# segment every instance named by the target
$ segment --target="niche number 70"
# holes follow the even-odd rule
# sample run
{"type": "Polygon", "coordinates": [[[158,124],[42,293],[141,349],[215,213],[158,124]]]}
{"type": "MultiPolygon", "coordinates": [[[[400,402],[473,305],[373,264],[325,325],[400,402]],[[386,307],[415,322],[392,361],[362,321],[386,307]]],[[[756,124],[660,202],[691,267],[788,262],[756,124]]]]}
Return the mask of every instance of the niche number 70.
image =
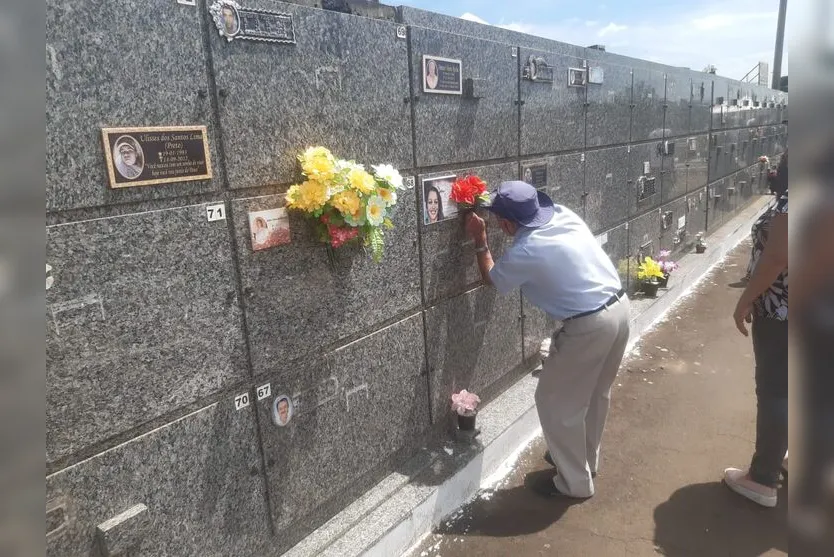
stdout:
{"type": "Polygon", "coordinates": [[[249,393],[243,393],[236,396],[234,401],[236,410],[240,410],[249,406],[250,402],[250,397],[249,393]]]}

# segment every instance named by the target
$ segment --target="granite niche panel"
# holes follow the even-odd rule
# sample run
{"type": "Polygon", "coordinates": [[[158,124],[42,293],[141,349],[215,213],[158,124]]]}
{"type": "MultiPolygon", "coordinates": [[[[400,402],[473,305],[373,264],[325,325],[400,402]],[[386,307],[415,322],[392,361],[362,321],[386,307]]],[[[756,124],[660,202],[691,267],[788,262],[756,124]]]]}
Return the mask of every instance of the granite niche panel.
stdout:
{"type": "Polygon", "coordinates": [[[587,148],[609,145],[623,144],[629,141],[631,128],[632,78],[631,68],[625,58],[612,54],[588,50],[589,68],[593,71],[601,71],[603,79],[601,84],[589,83],[587,87],[586,144],[587,148]]]}
{"type": "Polygon", "coordinates": [[[690,111],[692,88],[692,82],[688,71],[668,71],[666,81],[666,106],[665,123],[666,137],[676,137],[685,136],[689,133],[690,125],[690,111]]]}
{"type": "Polygon", "coordinates": [[[683,252],[688,244],[688,236],[686,222],[688,217],[687,210],[687,202],[685,198],[681,198],[664,205],[661,209],[660,236],[660,244],[659,249],[672,251],[674,260],[683,252]]]}
{"type": "Polygon", "coordinates": [[[397,36],[397,25],[393,22],[356,16],[269,0],[249,0],[245,7],[288,13],[293,19],[297,44],[281,44],[242,40],[228,41],[213,28],[209,31],[229,185],[236,188],[289,183],[297,179],[296,155],[308,145],[325,145],[338,156],[368,164],[390,163],[399,169],[412,166],[411,118],[409,105],[405,102],[409,95],[407,42],[397,36]]]}
{"type": "Polygon", "coordinates": [[[639,141],[651,139],[659,139],[672,134],[664,127],[665,81],[665,74],[660,71],[639,68],[635,68],[633,76],[633,102],[634,107],[632,116],[631,141],[639,141]]]}
{"type": "Polygon", "coordinates": [[[713,84],[711,79],[705,78],[703,72],[690,72],[691,92],[691,102],[692,106],[689,133],[692,134],[708,132],[710,128],[712,93],[713,84]]]}
{"type": "Polygon", "coordinates": [[[51,267],[52,284],[46,291],[47,462],[53,461],[198,400],[248,376],[240,312],[235,285],[229,233],[226,221],[207,222],[206,204],[98,219],[47,227],[46,263],[51,267]]]}
{"type": "Polygon", "coordinates": [[[661,203],[661,188],[662,152],[663,142],[659,139],[655,142],[630,146],[627,180],[630,190],[629,216],[635,216],[653,208],[659,207],[661,203]]]}
{"type": "MultiPolygon", "coordinates": [[[[570,150],[583,149],[585,142],[585,111],[586,87],[570,86],[568,77],[570,68],[582,68],[584,49],[566,45],[563,50],[546,52],[521,48],[519,54],[520,58],[521,138],[521,156],[570,150]],[[529,77],[531,70],[530,60],[537,62],[542,59],[552,71],[552,82],[533,81],[529,77]]],[[[537,77],[541,76],[543,70],[538,72],[537,77]]]]}
{"type": "MultiPolygon", "coordinates": [[[[660,239],[661,231],[662,212],[660,208],[647,212],[631,220],[628,224],[628,230],[629,238],[628,243],[629,255],[631,259],[631,265],[635,266],[647,256],[656,258],[661,247],[660,239]]],[[[635,273],[629,283],[629,292],[634,293],[639,287],[639,283],[636,279],[635,273]]],[[[636,273],[633,266],[629,272],[636,273]]]]}
{"type": "Polygon", "coordinates": [[[636,271],[636,266],[633,260],[629,256],[629,228],[627,223],[623,223],[622,225],[597,235],[598,242],[609,257],[617,270],[624,288],[627,288],[632,276],[636,271]]]}
{"type": "Polygon", "coordinates": [[[416,221],[414,217],[415,193],[413,188],[400,190],[392,217],[394,228],[385,232],[385,254],[380,264],[374,262],[362,246],[347,246],[333,250],[332,260],[326,246],[317,240],[312,227],[303,216],[289,211],[290,243],[263,250],[253,251],[248,213],[283,207],[283,196],[276,195],[236,200],[232,202],[239,264],[253,369],[256,375],[274,371],[305,355],[318,353],[321,349],[415,308],[420,305],[420,278],[417,263],[419,256],[416,221]]]}
{"type": "Polygon", "coordinates": [[[662,228],[662,209],[658,208],[635,218],[629,222],[629,250],[631,255],[641,260],[645,256],[650,256],[655,257],[660,248],[660,239],[662,228]]]}
{"type": "Polygon", "coordinates": [[[706,186],[701,188],[688,194],[686,198],[687,202],[686,224],[687,236],[687,241],[694,243],[699,233],[704,233],[707,229],[707,219],[708,193],[706,186]]]}
{"type": "Polygon", "coordinates": [[[714,131],[710,134],[709,141],[708,172],[709,180],[715,180],[723,176],[724,169],[723,164],[726,139],[726,134],[722,131],[714,131]]]}
{"type": "Polygon", "coordinates": [[[209,87],[203,45],[203,21],[200,10],[172,2],[149,9],[126,9],[121,4],[99,0],[69,0],[60,2],[48,0],[46,14],[46,210],[51,211],[100,206],[202,193],[219,189],[223,181],[223,166],[218,156],[218,140],[211,104],[206,93],[209,87]],[[140,187],[110,189],[100,129],[105,127],[172,126],[179,125],[206,125],[214,175],[213,179],[140,187]]]}
{"type": "Polygon", "coordinates": [[[687,191],[693,191],[704,187],[708,183],[709,161],[709,135],[697,135],[689,138],[686,146],[687,152],[687,172],[686,177],[687,191]]]}
{"type": "Polygon", "coordinates": [[[742,97],[743,93],[740,85],[733,80],[728,83],[728,93],[726,102],[727,106],[727,112],[725,116],[725,128],[735,128],[745,125],[744,117],[742,109],[743,108],[742,97]]]}
{"type": "Polygon", "coordinates": [[[518,63],[515,48],[506,44],[411,26],[409,33],[412,57],[415,122],[417,166],[428,166],[514,157],[518,155],[518,63]],[[422,62],[425,55],[460,60],[464,94],[440,94],[423,92],[422,62]]]}
{"type": "MultiPolygon", "coordinates": [[[[485,181],[491,191],[497,188],[502,181],[518,180],[518,167],[515,162],[495,165],[456,169],[444,172],[428,173],[418,177],[419,217],[421,223],[420,228],[422,252],[422,267],[425,303],[431,305],[442,299],[458,295],[475,286],[482,280],[478,269],[474,243],[466,234],[462,219],[459,215],[435,223],[425,224],[425,196],[432,179],[453,176],[477,175],[485,181]]],[[[479,214],[487,220],[488,241],[493,258],[498,259],[511,240],[501,230],[496,219],[491,213],[482,210],[479,214]]],[[[444,203],[443,212],[448,215],[448,208],[444,203]]],[[[440,195],[446,200],[448,194],[443,191],[440,195]]]]}
{"type": "Polygon", "coordinates": [[[586,152],[586,192],[585,219],[592,231],[599,232],[627,220],[630,209],[635,203],[635,196],[633,188],[628,182],[629,156],[628,147],[613,147],[586,152]]]}
{"type": "Polygon", "coordinates": [[[585,212],[585,181],[584,174],[585,164],[582,153],[571,153],[573,154],[558,155],[526,160],[521,162],[521,178],[529,183],[533,183],[548,194],[555,203],[565,206],[581,217],[585,212]],[[541,184],[542,168],[546,168],[545,183],[541,184]]]}
{"type": "Polygon", "coordinates": [[[122,555],[150,555],[164,557],[250,555],[265,555],[270,534],[262,469],[253,406],[237,410],[231,396],[167,425],[46,477],[46,499],[47,513],[46,554],[51,557],[100,556],[114,547],[103,548],[96,540],[96,528],[108,522],[108,540],[132,545],[127,552],[113,552],[122,555]],[[131,520],[119,520],[125,511],[140,505],[146,507],[131,520]]]}
{"type": "Polygon", "coordinates": [[[729,126],[727,122],[729,107],[730,80],[726,78],[714,75],[713,81],[712,111],[711,130],[718,130],[729,126]]]}
{"type": "Polygon", "coordinates": [[[662,150],[663,148],[661,178],[661,198],[663,202],[675,199],[685,194],[686,190],[687,163],[688,151],[688,139],[684,137],[682,138],[664,140],[662,150]]]}
{"type": "Polygon", "coordinates": [[[707,230],[711,233],[724,224],[727,212],[726,206],[727,204],[726,197],[726,179],[721,178],[707,186],[707,230]]]}
{"type": "Polygon", "coordinates": [[[275,545],[283,552],[351,502],[392,470],[400,459],[415,448],[423,431],[429,426],[429,399],[425,363],[423,316],[417,313],[336,350],[307,360],[293,368],[264,378],[263,382],[270,385],[270,394],[256,403],[267,469],[268,489],[276,535],[275,545]],[[282,398],[291,401],[287,406],[289,421],[282,422],[282,398]]]}
{"type": "Polygon", "coordinates": [[[426,311],[426,344],[431,387],[432,411],[432,422],[437,423],[451,417],[449,407],[451,394],[464,388],[477,393],[486,399],[498,394],[489,388],[522,364],[521,304],[518,290],[501,297],[492,286],[484,286],[443,302],[426,311]]]}

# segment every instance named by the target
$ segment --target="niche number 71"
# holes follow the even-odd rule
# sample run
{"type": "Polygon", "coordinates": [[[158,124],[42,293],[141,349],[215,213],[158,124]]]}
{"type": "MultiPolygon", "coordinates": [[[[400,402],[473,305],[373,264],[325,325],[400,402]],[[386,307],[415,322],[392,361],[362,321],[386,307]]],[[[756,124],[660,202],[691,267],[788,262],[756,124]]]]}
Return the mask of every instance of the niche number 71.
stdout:
{"type": "Polygon", "coordinates": [[[207,219],[209,222],[214,221],[225,220],[226,216],[224,206],[223,204],[218,204],[216,205],[211,205],[206,207],[207,215],[207,219]]]}

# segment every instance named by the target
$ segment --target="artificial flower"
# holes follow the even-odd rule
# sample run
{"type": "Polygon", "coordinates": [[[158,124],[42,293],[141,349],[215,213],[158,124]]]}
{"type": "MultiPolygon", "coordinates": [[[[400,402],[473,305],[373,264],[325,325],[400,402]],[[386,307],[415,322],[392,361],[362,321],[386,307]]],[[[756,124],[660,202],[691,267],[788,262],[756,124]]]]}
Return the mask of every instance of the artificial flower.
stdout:
{"type": "Polygon", "coordinates": [[[460,415],[471,415],[476,409],[481,400],[475,393],[471,393],[464,389],[457,393],[453,394],[451,398],[452,402],[452,410],[456,412],[460,415]]]}
{"type": "Polygon", "coordinates": [[[384,222],[386,203],[383,198],[377,195],[370,198],[367,204],[366,214],[368,223],[374,226],[379,226],[384,222]]]}
{"type": "Polygon", "coordinates": [[[359,233],[359,229],[355,228],[339,227],[331,225],[328,225],[328,231],[331,241],[331,245],[335,248],[341,247],[343,245],[347,242],[357,237],[359,233]]]}
{"type": "Polygon", "coordinates": [[[376,182],[372,176],[360,166],[353,168],[348,172],[348,179],[351,187],[356,190],[365,195],[368,195],[372,193],[376,187],[376,182]]]}
{"type": "Polygon", "coordinates": [[[637,275],[638,279],[650,282],[664,277],[663,272],[659,263],[647,256],[639,266],[637,275]]]}
{"type": "Polygon", "coordinates": [[[459,205],[466,207],[474,207],[477,201],[488,201],[487,187],[485,182],[476,176],[468,176],[457,180],[453,183],[450,195],[450,199],[459,205]]]}
{"type": "Polygon", "coordinates": [[[365,215],[366,213],[361,206],[356,212],[349,214],[343,215],[345,222],[350,226],[355,227],[359,227],[365,225],[367,221],[365,215]]]}
{"type": "Polygon", "coordinates": [[[377,194],[380,197],[385,201],[386,206],[391,206],[397,203],[397,196],[396,191],[388,189],[383,187],[378,189],[377,194]]]}
{"type": "Polygon", "coordinates": [[[403,183],[403,179],[399,172],[390,164],[384,164],[380,165],[372,165],[375,176],[379,179],[389,184],[396,189],[401,189],[404,187],[403,183]]]}
{"type": "Polygon", "coordinates": [[[325,181],[332,179],[336,172],[336,163],[335,159],[330,151],[323,147],[309,147],[299,158],[304,174],[309,178],[313,178],[325,181]]]}
{"type": "Polygon", "coordinates": [[[332,201],[333,206],[344,216],[355,214],[360,210],[361,201],[357,193],[352,190],[346,190],[333,196],[332,201]]]}
{"type": "Polygon", "coordinates": [[[388,208],[397,203],[397,189],[403,187],[403,179],[397,170],[388,164],[373,166],[374,175],[365,170],[364,166],[353,161],[335,158],[325,147],[317,146],[306,149],[298,158],[305,180],[290,187],[286,195],[286,207],[306,213],[316,227],[319,239],[335,249],[341,247],[359,238],[377,263],[384,253],[384,228],[389,229],[393,227],[391,219],[387,217],[388,208]]]}

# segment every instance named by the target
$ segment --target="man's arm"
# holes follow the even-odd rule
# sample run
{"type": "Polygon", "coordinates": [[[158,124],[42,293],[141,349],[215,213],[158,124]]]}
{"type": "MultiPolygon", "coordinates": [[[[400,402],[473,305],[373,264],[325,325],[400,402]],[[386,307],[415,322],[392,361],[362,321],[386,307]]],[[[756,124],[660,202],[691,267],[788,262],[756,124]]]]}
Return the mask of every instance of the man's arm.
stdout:
{"type": "Polygon", "coordinates": [[[487,240],[486,227],[484,220],[473,212],[467,216],[466,227],[468,233],[474,241],[479,269],[482,279],[485,284],[492,284],[490,276],[490,272],[494,266],[494,262],[489,249],[487,240]]]}

